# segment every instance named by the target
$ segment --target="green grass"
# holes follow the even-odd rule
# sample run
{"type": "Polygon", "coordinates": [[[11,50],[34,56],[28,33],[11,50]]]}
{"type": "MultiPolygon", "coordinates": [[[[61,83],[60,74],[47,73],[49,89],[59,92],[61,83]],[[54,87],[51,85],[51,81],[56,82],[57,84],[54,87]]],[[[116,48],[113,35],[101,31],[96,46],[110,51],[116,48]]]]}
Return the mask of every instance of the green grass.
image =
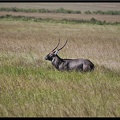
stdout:
{"type": "Polygon", "coordinates": [[[31,68],[22,67],[24,68],[13,66],[4,66],[0,68],[1,89],[0,110],[1,108],[0,116],[27,116],[25,117],[40,116],[48,117],[57,116],[55,117],[62,116],[60,117],[67,116],[119,116],[119,102],[120,81],[119,83],[120,74],[106,70],[101,68],[91,73],[87,73],[65,72],[59,72],[52,68],[49,71],[45,68],[31,68]]]}
{"type": "Polygon", "coordinates": [[[120,47],[120,26],[107,25],[101,26],[102,25],[82,24],[71,24],[51,23],[16,21],[11,21],[1,20],[0,23],[0,65],[0,117],[119,117],[120,115],[120,73],[119,65],[120,59],[120,53],[118,52],[120,47]],[[62,58],[77,58],[81,57],[89,59],[95,64],[95,70],[92,72],[83,73],[75,72],[61,72],[56,70],[49,61],[45,61],[44,58],[57,43],[59,38],[61,38],[60,46],[64,43],[67,38],[69,40],[67,46],[58,54],[62,58]]]}

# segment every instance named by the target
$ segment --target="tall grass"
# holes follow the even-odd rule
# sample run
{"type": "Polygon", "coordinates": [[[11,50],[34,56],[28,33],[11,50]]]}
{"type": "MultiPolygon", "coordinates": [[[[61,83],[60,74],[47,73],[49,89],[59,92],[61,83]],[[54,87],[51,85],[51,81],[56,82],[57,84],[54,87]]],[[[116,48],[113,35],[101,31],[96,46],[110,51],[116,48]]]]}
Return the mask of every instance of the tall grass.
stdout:
{"type": "Polygon", "coordinates": [[[120,97],[119,93],[120,89],[120,55],[119,51],[120,45],[120,26],[105,25],[103,26],[98,25],[82,24],[73,24],[51,23],[48,22],[44,23],[39,22],[11,21],[1,20],[0,23],[0,90],[0,116],[3,117],[45,117],[120,117],[120,97]],[[65,40],[68,39],[68,43],[64,49],[58,55],[63,58],[87,58],[91,60],[95,65],[95,71],[86,73],[72,72],[62,72],[58,71],[53,67],[49,61],[45,61],[44,58],[55,46],[57,43],[59,38],[61,39],[60,47],[64,44],[65,40]]]}

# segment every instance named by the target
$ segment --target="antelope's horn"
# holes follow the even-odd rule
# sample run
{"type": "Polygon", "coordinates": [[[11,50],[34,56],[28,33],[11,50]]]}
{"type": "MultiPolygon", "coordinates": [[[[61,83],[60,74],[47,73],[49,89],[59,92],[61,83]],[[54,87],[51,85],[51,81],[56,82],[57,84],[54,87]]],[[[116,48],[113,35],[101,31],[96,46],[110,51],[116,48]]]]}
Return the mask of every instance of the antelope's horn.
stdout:
{"type": "Polygon", "coordinates": [[[59,38],[59,41],[57,45],[52,51],[53,51],[59,46],[60,40],[59,38]]]}
{"type": "Polygon", "coordinates": [[[68,40],[66,40],[65,44],[60,48],[58,50],[59,52],[62,48],[63,50],[63,48],[67,43],[68,40]]]}

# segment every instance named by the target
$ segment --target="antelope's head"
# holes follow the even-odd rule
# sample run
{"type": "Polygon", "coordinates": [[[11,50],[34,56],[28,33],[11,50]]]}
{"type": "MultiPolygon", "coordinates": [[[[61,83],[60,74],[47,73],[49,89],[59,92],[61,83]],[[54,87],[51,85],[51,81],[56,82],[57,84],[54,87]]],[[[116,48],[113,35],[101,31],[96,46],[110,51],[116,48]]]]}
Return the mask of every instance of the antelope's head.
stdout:
{"type": "Polygon", "coordinates": [[[61,48],[57,49],[58,45],[59,47],[60,40],[59,38],[59,41],[57,45],[45,58],[45,60],[47,60],[52,61],[53,59],[63,47],[67,44],[67,39],[65,43],[61,48]]]}

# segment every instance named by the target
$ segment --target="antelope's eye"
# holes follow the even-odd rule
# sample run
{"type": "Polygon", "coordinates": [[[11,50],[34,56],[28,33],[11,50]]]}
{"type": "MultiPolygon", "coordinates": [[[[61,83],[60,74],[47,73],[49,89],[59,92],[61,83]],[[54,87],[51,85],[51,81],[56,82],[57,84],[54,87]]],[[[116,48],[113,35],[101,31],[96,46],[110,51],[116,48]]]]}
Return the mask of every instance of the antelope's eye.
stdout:
{"type": "Polygon", "coordinates": [[[54,51],[49,54],[54,55],[56,51],[54,51]]]}
{"type": "Polygon", "coordinates": [[[52,52],[48,55],[53,56],[54,53],[52,52]]]}

